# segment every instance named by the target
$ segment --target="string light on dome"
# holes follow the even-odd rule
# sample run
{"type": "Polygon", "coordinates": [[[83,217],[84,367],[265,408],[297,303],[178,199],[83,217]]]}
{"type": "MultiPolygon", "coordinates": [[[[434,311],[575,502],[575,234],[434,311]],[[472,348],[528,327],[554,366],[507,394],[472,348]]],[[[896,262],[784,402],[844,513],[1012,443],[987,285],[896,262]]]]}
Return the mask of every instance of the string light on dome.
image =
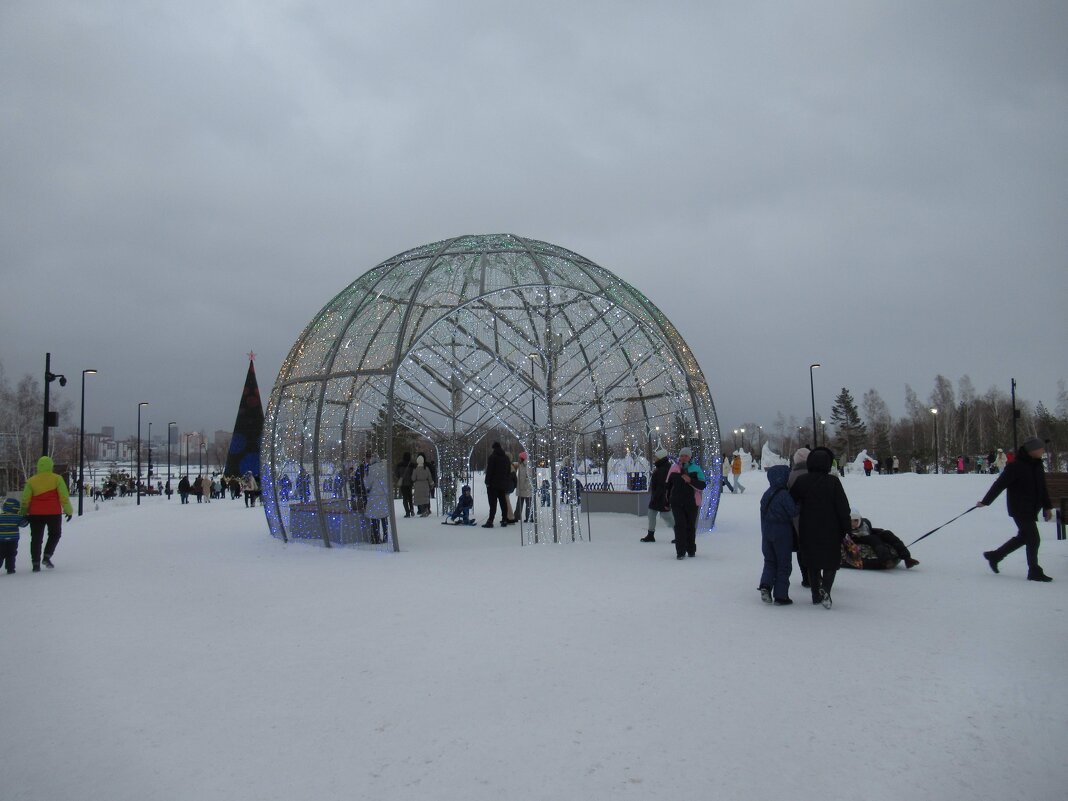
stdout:
{"type": "MultiPolygon", "coordinates": [[[[381,263],[340,293],[308,327],[283,364],[279,383],[287,392],[307,381],[303,399],[315,419],[302,425],[273,394],[269,409],[274,469],[325,474],[353,461],[355,444],[370,441],[369,427],[380,426],[373,438],[386,444],[388,421],[422,432],[436,445],[442,469],[459,470],[486,426],[497,425],[526,437],[546,455],[550,473],[577,458],[568,428],[614,447],[613,442],[639,451],[650,436],[650,418],[680,411],[689,419],[701,453],[718,451],[718,433],[705,380],[678,332],[645,296],[606,271],[562,248],[516,237],[473,237],[422,246],[381,263]],[[342,437],[326,421],[323,395],[338,368],[353,373],[342,437]],[[516,362],[545,343],[546,372],[535,387],[516,362]],[[541,419],[553,421],[531,437],[530,399],[541,405],[541,419]],[[329,452],[317,431],[333,432],[329,452]],[[459,353],[441,344],[460,343],[459,353]],[[399,354],[402,367],[391,368],[399,354]]],[[[289,506],[270,512],[272,533],[296,524],[289,506]]],[[[573,525],[573,510],[556,508],[550,515],[556,527],[573,525]]],[[[319,513],[324,523],[309,528],[330,529],[345,516],[319,513]]],[[[705,516],[714,519],[715,503],[705,503],[705,516]]],[[[317,486],[312,503],[322,502],[317,486]]]]}

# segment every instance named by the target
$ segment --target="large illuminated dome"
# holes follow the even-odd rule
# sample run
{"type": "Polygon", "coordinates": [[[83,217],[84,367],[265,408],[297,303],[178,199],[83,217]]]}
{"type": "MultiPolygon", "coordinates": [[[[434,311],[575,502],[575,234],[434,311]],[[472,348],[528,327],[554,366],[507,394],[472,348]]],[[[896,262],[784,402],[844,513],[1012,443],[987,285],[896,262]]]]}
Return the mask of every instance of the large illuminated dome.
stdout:
{"type": "Polygon", "coordinates": [[[659,444],[674,452],[688,445],[710,476],[702,514],[702,528],[711,528],[719,495],[719,433],[708,385],[690,348],[664,314],[639,291],[592,262],[559,246],[507,234],[463,236],[414,248],[378,264],[333,298],[304,329],[282,366],[267,409],[262,449],[264,503],[273,536],[398,549],[397,525],[389,502],[388,534],[366,527],[362,480],[351,479],[371,452],[388,467],[399,461],[390,432],[407,428],[433,441],[441,485],[464,479],[473,446],[492,429],[507,428],[541,467],[554,495],[549,512],[539,509],[543,542],[572,538],[579,521],[562,482],[573,471],[596,472],[611,459],[650,457],[659,444]]]}

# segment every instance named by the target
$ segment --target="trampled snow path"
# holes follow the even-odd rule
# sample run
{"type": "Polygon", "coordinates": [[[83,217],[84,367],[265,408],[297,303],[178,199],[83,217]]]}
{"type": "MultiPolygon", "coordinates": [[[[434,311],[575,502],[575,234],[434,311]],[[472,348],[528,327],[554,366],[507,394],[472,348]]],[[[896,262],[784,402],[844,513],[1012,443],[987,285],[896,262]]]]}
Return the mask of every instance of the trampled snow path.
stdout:
{"type": "MultiPolygon", "coordinates": [[[[401,555],[283,544],[268,537],[262,513],[231,501],[185,506],[152,497],[139,508],[118,500],[68,525],[51,573],[30,574],[28,537],[23,536],[18,575],[0,577],[4,613],[0,649],[0,798],[15,799],[458,799],[922,799],[1063,799],[1067,785],[1068,696],[1064,690],[1068,650],[1068,547],[1043,523],[1042,561],[1054,584],[1027,583],[1022,551],[1009,558],[995,577],[980,556],[1011,533],[1003,503],[968,515],[915,547],[919,568],[885,573],[840,572],[831,612],[811,605],[794,579],[792,608],[766,607],[756,590],[761,563],[756,505],[766,480],[750,472],[745,495],[724,497],[716,532],[698,539],[698,559],[676,562],[666,532],[656,544],[639,544],[644,518],[595,515],[592,543],[520,548],[514,529],[445,528],[434,519],[406,521],[401,555]]],[[[875,522],[910,540],[975,503],[992,478],[986,476],[847,477],[850,501],[875,522]]]]}

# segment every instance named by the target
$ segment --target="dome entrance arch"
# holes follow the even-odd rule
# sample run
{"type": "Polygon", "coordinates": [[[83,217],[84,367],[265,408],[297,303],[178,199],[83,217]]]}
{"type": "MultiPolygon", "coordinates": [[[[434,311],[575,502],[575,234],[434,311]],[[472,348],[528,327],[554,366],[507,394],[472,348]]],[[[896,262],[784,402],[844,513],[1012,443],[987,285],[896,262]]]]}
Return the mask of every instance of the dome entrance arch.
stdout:
{"type": "Polygon", "coordinates": [[[398,549],[400,536],[391,504],[374,537],[366,533],[365,509],[373,492],[364,479],[386,473],[386,490],[393,499],[396,430],[409,428],[430,440],[438,451],[439,482],[469,476],[471,449],[491,429],[508,429],[546,473],[532,476],[536,484],[547,479],[553,494],[543,525],[553,541],[576,538],[576,499],[568,484],[574,475],[602,472],[606,484],[609,460],[627,453],[650,457],[660,444],[674,451],[686,444],[712,475],[701,519],[706,528],[713,523],[719,490],[719,434],[708,385],[688,345],[667,318],[644,295],[599,266],[558,246],[510,235],[460,237],[406,251],[367,272],[327,304],[301,334],[282,367],[268,406],[262,458],[265,506],[272,534],[281,538],[319,539],[325,544],[365,544],[398,549]],[[298,477],[303,491],[293,498],[298,477]]]}

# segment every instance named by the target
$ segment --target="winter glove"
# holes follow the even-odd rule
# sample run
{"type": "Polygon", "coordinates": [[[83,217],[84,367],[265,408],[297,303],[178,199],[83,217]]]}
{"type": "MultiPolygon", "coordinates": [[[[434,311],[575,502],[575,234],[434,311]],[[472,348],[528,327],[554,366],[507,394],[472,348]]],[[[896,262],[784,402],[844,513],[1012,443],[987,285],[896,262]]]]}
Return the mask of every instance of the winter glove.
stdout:
{"type": "Polygon", "coordinates": [[[68,514],[66,514],[65,517],[66,522],[70,522],[72,519],[72,515],[68,514]]]}

